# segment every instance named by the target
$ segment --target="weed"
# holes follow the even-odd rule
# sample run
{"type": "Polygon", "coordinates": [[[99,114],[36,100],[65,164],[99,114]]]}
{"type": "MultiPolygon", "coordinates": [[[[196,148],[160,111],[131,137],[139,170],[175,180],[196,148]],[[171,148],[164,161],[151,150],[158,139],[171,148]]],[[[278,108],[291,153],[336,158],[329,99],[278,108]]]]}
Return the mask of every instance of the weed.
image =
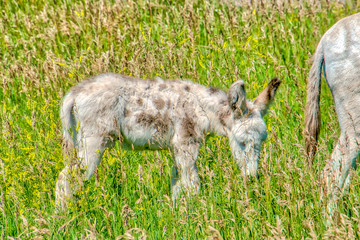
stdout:
{"type": "Polygon", "coordinates": [[[312,169],[307,167],[302,134],[306,82],[311,56],[324,32],[339,19],[360,9],[356,2],[349,6],[321,1],[315,4],[303,1],[280,4],[263,3],[243,4],[239,1],[222,0],[216,1],[114,1],[7,1],[0,3],[0,74],[1,78],[0,105],[1,136],[0,145],[0,237],[39,238],[128,238],[173,239],[222,238],[226,239],[293,238],[359,238],[359,176],[354,175],[349,193],[339,201],[338,215],[330,229],[325,226],[326,219],[322,213],[323,206],[319,199],[318,174],[325,164],[340,134],[330,93],[323,82],[321,102],[322,110],[322,128],[319,147],[312,169]],[[172,163],[168,152],[125,152],[118,147],[106,153],[95,175],[76,196],[74,203],[65,213],[54,213],[54,193],[55,181],[64,164],[61,146],[61,129],[59,117],[60,101],[70,87],[85,78],[103,72],[114,72],[140,77],[182,78],[224,89],[240,78],[245,79],[248,96],[255,97],[272,76],[280,76],[284,82],[266,120],[270,132],[261,155],[260,177],[250,180],[243,180],[232,158],[226,138],[213,137],[201,149],[198,166],[202,186],[200,195],[190,199],[183,197],[175,208],[170,201],[170,179],[172,163]]]}

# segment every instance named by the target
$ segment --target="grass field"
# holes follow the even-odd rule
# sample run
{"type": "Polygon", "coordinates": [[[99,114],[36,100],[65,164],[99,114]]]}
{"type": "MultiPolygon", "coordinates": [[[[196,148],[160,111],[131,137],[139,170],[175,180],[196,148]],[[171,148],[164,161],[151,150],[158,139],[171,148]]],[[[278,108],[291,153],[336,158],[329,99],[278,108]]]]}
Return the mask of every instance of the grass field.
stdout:
{"type": "Polygon", "coordinates": [[[319,149],[311,169],[306,162],[302,132],[306,94],[306,79],[311,63],[311,57],[323,33],[338,20],[360,10],[359,3],[345,6],[336,3],[302,4],[280,6],[273,4],[236,5],[231,1],[134,1],[74,1],[70,0],[38,1],[0,1],[0,74],[1,78],[0,105],[1,132],[0,147],[0,239],[59,239],[63,238],[74,239],[145,239],[254,239],[271,238],[275,239],[360,238],[360,178],[358,173],[353,174],[350,191],[340,201],[334,219],[328,219],[323,213],[324,204],[320,199],[318,175],[327,161],[339,135],[339,129],[331,95],[324,80],[322,86],[322,126],[319,149]],[[284,81],[266,118],[268,137],[261,153],[259,177],[250,181],[240,178],[240,172],[232,158],[226,138],[214,137],[201,148],[198,166],[202,186],[200,195],[189,198],[183,196],[176,207],[171,202],[170,182],[172,162],[169,152],[124,152],[117,146],[106,153],[96,173],[76,195],[73,203],[65,213],[55,213],[54,194],[55,181],[64,164],[61,146],[62,137],[59,110],[61,99],[71,86],[88,77],[102,72],[114,72],[145,78],[160,77],[165,79],[182,78],[227,90],[232,82],[240,78],[245,81],[248,96],[253,99],[272,77],[278,76],[284,81]]]}

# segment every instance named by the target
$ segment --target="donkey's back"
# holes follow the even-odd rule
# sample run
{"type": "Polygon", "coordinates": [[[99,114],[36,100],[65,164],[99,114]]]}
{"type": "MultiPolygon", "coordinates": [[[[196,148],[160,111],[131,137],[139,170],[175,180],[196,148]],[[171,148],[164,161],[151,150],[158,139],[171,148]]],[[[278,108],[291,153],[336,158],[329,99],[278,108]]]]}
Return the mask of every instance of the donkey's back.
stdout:
{"type": "Polygon", "coordinates": [[[63,123],[65,140],[74,142],[76,147],[81,139],[91,136],[101,136],[105,141],[110,142],[111,138],[119,138],[125,148],[140,149],[160,149],[167,148],[176,130],[184,132],[188,131],[182,120],[187,119],[194,131],[193,135],[200,137],[201,133],[208,128],[208,119],[201,105],[200,97],[205,99],[211,95],[211,91],[218,91],[217,97],[221,99],[226,102],[226,94],[219,90],[209,90],[201,85],[187,81],[174,80],[170,81],[164,81],[160,78],[147,80],[140,79],[117,74],[108,73],[96,76],[81,83],[72,89],[64,99],[61,111],[61,118],[63,123]],[[71,131],[73,136],[69,137],[71,131]]]}

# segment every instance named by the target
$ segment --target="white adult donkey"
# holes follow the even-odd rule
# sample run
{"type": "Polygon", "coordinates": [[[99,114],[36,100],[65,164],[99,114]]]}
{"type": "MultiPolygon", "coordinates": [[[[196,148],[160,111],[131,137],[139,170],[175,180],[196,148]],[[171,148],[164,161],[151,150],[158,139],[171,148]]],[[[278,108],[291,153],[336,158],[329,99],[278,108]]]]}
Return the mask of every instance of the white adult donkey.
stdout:
{"type": "Polygon", "coordinates": [[[349,171],[351,167],[355,167],[357,157],[359,153],[360,133],[360,13],[342,19],[338,22],[324,34],[317,48],[313,58],[314,62],[310,70],[309,78],[307,88],[307,98],[305,128],[306,150],[312,160],[316,150],[316,145],[320,128],[320,109],[319,105],[320,97],[320,87],[321,71],[323,70],[328,85],[332,93],[341,129],[341,135],[328,163],[323,171],[322,176],[324,181],[326,194],[331,198],[328,206],[330,211],[340,194],[348,188],[350,181],[350,176],[349,171]]]}
{"type": "Polygon", "coordinates": [[[59,175],[56,186],[56,201],[58,205],[64,207],[71,194],[85,179],[89,179],[100,162],[102,155],[106,148],[112,147],[115,140],[120,140],[123,149],[136,150],[148,149],[153,150],[168,149],[172,151],[174,160],[173,177],[173,198],[177,195],[181,188],[187,192],[198,192],[200,187],[198,175],[196,168],[196,161],[201,143],[205,140],[207,133],[215,133],[228,136],[233,155],[244,176],[256,175],[261,144],[266,139],[267,133],[263,117],[276,92],[281,81],[275,77],[254,102],[247,100],[243,81],[238,81],[232,84],[228,93],[215,88],[209,88],[192,82],[179,80],[165,81],[161,79],[149,80],[144,80],[116,74],[102,74],[81,83],[72,89],[64,98],[60,116],[63,124],[65,147],[74,147],[77,161],[72,160],[59,175]],[[79,181],[70,181],[74,177],[79,181]]]}

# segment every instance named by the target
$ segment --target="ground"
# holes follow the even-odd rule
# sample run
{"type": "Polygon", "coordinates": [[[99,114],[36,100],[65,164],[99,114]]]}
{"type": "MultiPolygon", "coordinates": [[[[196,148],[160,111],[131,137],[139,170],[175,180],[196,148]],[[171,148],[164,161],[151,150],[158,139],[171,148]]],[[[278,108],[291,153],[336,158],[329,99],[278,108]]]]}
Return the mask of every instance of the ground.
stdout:
{"type": "Polygon", "coordinates": [[[359,238],[359,215],[360,181],[359,174],[355,172],[349,193],[342,197],[333,219],[327,219],[323,213],[324,204],[320,199],[318,175],[326,163],[339,135],[339,129],[330,92],[323,79],[321,100],[322,120],[319,149],[312,167],[307,164],[302,133],[307,76],[311,65],[311,57],[323,33],[339,19],[359,11],[359,5],[320,1],[316,4],[293,1],[294,6],[265,4],[242,5],[231,1],[79,1],[66,0],[55,3],[47,1],[0,3],[0,74],[1,78],[0,105],[1,134],[0,145],[0,238],[98,238],[201,239],[205,238],[244,239],[275,238],[359,238]],[[64,166],[59,109],[62,97],[76,83],[86,78],[104,72],[114,72],[142,78],[154,78],[158,76],[164,79],[183,78],[225,90],[236,80],[243,79],[249,98],[255,98],[273,76],[279,76],[283,82],[278,91],[276,99],[265,119],[268,129],[268,136],[260,157],[259,176],[250,180],[242,179],[238,168],[232,158],[226,138],[211,137],[199,154],[198,169],[202,186],[200,194],[191,198],[183,195],[176,206],[170,200],[171,158],[169,152],[123,152],[118,145],[106,153],[96,174],[76,195],[74,201],[67,211],[55,213],[54,192],[56,178],[64,166]]]}

